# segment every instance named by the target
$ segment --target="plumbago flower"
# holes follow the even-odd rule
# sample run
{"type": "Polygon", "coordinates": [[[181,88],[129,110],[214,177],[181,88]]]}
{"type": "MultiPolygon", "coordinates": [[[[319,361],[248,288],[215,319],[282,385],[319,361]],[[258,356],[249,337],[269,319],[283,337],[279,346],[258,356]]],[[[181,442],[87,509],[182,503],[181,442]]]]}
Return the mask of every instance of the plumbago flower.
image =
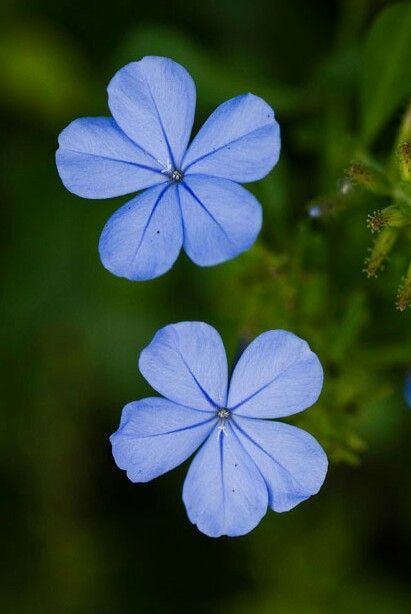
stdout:
{"type": "Polygon", "coordinates": [[[266,513],[268,504],[275,512],[285,512],[319,491],[327,471],[327,457],[318,442],[306,432],[296,427],[268,420],[295,414],[311,406],[317,399],[322,388],[323,376],[321,364],[306,342],[288,331],[274,330],[261,334],[246,348],[235,367],[229,387],[227,361],[222,341],[216,330],[207,324],[199,322],[183,322],[162,328],[140,355],[139,369],[151,386],[166,398],[153,397],[130,403],[124,407],[119,430],[110,437],[116,463],[133,482],[147,482],[179,465],[201,446],[190,467],[183,487],[183,498],[189,518],[202,532],[211,537],[244,535],[252,530],[266,513]]]}
{"type": "Polygon", "coordinates": [[[80,118],[74,121],[60,134],[56,160],[59,174],[67,189],[84,198],[97,199],[114,197],[148,189],[136,196],[112,215],[102,233],[99,244],[100,257],[104,266],[115,275],[133,280],[151,279],[168,271],[177,259],[182,246],[190,258],[200,266],[214,265],[230,259],[251,247],[260,231],[262,219],[261,206],[252,194],[238,184],[255,181],[265,176],[278,161],[280,149],[279,127],[271,107],[259,97],[249,94],[230,99],[215,110],[187,149],[194,119],[196,93],[193,80],[184,68],[170,59],[159,57],[145,57],[140,61],[130,63],[117,72],[108,86],[108,104],[113,117],[80,118]]]}

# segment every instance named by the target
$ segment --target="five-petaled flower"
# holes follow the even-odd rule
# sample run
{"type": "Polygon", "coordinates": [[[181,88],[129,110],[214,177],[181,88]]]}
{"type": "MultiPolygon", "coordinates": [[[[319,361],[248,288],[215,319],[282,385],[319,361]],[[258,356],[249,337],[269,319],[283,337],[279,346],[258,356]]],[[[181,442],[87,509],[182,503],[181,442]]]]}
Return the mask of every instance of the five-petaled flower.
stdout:
{"type": "Polygon", "coordinates": [[[274,330],[261,334],[243,352],[233,372],[229,387],[227,360],[222,340],[216,330],[207,324],[199,322],[184,322],[163,327],[140,355],[139,369],[152,387],[166,398],[153,397],[130,403],[124,407],[119,430],[110,437],[116,463],[133,482],[147,482],[179,465],[201,446],[190,466],[183,488],[183,498],[189,518],[204,533],[212,537],[242,535],[252,530],[266,513],[268,504],[275,512],[287,511],[320,490],[327,471],[327,458],[322,448],[312,436],[297,427],[267,419],[286,417],[306,409],[316,401],[322,388],[323,374],[320,362],[306,342],[290,332],[274,330]]]}
{"type": "Polygon", "coordinates": [[[280,150],[279,127],[271,107],[262,99],[251,94],[236,97],[219,106],[207,121],[187,149],[194,118],[196,93],[193,80],[184,68],[170,59],[159,57],[145,57],[140,61],[130,63],[117,72],[108,86],[108,104],[113,117],[80,118],[74,121],[60,134],[56,162],[61,179],[68,190],[82,197],[94,199],[113,197],[132,193],[148,188],[115,212],[108,221],[100,237],[99,250],[103,265],[114,274],[132,280],[144,280],[156,277],[168,271],[177,259],[182,246],[190,258],[200,266],[214,265],[229,260],[251,247],[259,233],[262,219],[261,206],[252,194],[238,184],[255,181],[265,176],[277,163],[280,150]]]}

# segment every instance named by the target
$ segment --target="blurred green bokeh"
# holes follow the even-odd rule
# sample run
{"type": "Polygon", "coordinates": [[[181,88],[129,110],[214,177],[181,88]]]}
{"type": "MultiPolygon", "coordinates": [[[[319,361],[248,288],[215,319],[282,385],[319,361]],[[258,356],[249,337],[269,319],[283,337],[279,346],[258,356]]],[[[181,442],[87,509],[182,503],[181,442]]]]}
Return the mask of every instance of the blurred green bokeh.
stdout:
{"type": "Polygon", "coordinates": [[[408,1],[369,37],[370,27],[392,3],[385,1],[221,0],[142,3],[119,0],[111,6],[92,1],[8,0],[0,7],[0,48],[3,305],[2,309],[2,418],[0,430],[2,561],[0,611],[5,614],[111,614],[179,612],[243,614],[409,613],[411,605],[408,565],[411,555],[411,414],[402,396],[403,380],[411,362],[410,314],[394,310],[396,288],[409,263],[409,244],[403,239],[379,280],[367,280],[361,270],[371,238],[364,219],[379,203],[379,197],[354,195],[347,211],[324,220],[309,220],[305,206],[314,196],[335,192],[346,165],[359,152],[372,152],[382,164],[389,158],[411,88],[411,40],[405,27],[398,33],[397,23],[411,23],[408,1]],[[281,162],[267,178],[251,187],[264,207],[264,229],[257,245],[233,262],[201,270],[183,256],[168,275],[149,282],[132,283],[111,276],[98,261],[97,243],[104,221],[126,198],[98,202],[84,201],[65,191],[53,163],[58,132],[76,116],[108,115],[105,88],[113,73],[124,64],[148,54],[166,55],[186,65],[197,83],[198,103],[195,130],[219,102],[248,90],[263,97],[274,107],[284,135],[281,162]],[[269,513],[256,530],[244,538],[209,540],[189,524],[180,496],[187,464],[147,485],[132,485],[113,462],[108,437],[117,427],[123,404],[151,393],[137,369],[138,354],[161,325],[180,320],[204,320],[219,328],[232,360],[239,342],[270,328],[286,328],[306,338],[325,366],[325,388],[318,405],[294,420],[315,435],[326,449],[332,462],[322,493],[285,515],[269,513]]]}

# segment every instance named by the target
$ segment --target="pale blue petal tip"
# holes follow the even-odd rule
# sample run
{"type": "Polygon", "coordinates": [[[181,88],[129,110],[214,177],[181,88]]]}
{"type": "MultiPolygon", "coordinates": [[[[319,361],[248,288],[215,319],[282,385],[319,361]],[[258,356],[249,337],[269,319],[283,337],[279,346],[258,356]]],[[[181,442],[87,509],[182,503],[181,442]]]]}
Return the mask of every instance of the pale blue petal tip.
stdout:
{"type": "Polygon", "coordinates": [[[321,216],[322,212],[322,210],[320,206],[311,206],[308,211],[309,216],[313,218],[317,218],[321,216]]]}

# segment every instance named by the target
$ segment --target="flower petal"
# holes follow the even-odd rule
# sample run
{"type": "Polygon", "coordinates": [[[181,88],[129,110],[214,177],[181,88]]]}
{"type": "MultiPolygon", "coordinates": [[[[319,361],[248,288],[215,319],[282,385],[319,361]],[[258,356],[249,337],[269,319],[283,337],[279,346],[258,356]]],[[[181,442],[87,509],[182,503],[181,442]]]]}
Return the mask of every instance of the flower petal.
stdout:
{"type": "Polygon", "coordinates": [[[180,168],[182,158],[188,143],[194,119],[196,93],[194,83],[190,75],[182,66],[167,58],[148,56],[137,62],[132,62],[118,71],[108,86],[109,106],[115,120],[125,133],[143,149],[160,162],[164,168],[171,164],[175,168],[180,168]]]}
{"type": "Polygon", "coordinates": [[[229,180],[197,175],[190,175],[178,186],[178,190],[184,225],[184,248],[189,257],[197,264],[201,266],[210,266],[226,261],[249,249],[254,242],[260,230],[262,222],[262,213],[261,206],[252,194],[242,187],[229,180]]]}
{"type": "Polygon", "coordinates": [[[190,521],[198,526],[199,530],[211,537],[217,537],[222,535],[237,536],[246,534],[256,526],[267,511],[268,495],[266,486],[261,474],[250,457],[244,450],[231,427],[227,426],[227,435],[213,431],[208,438],[191,463],[183,488],[183,498],[190,521]]]}
{"type": "Polygon", "coordinates": [[[183,168],[185,172],[206,174],[229,179],[243,183],[257,180],[263,177],[274,167],[278,160],[281,146],[279,125],[275,119],[273,110],[264,100],[251,94],[247,94],[229,100],[218,107],[206,122],[193,141],[184,157],[183,168]]]}
{"type": "Polygon", "coordinates": [[[114,197],[134,192],[164,182],[165,178],[158,163],[145,155],[143,151],[122,132],[112,118],[100,117],[77,119],[64,129],[59,137],[59,148],[56,153],[56,163],[61,180],[67,189],[81,197],[93,199],[114,197]]]}
{"type": "Polygon", "coordinates": [[[190,456],[201,444],[215,425],[215,419],[207,414],[185,407],[176,404],[162,398],[149,398],[130,403],[124,407],[119,429],[110,438],[116,463],[120,468],[126,470],[130,480],[134,482],[147,482],[172,469],[180,464],[190,456]]]}
{"type": "Polygon", "coordinates": [[[277,418],[297,413],[311,406],[317,399],[321,391],[323,380],[323,372],[319,359],[310,349],[306,342],[290,332],[279,330],[262,333],[248,346],[240,358],[233,372],[228,397],[228,405],[236,414],[260,418],[277,418]]]}
{"type": "Polygon", "coordinates": [[[216,408],[224,406],[226,401],[228,370],[225,350],[220,336],[214,328],[207,324],[200,322],[182,322],[166,326],[158,331],[149,345],[142,351],[139,361],[139,367],[142,374],[154,389],[173,401],[199,410],[215,412],[216,408]]]}
{"type": "Polygon", "coordinates": [[[290,510],[304,500],[317,493],[323,484],[327,472],[328,464],[327,456],[321,446],[309,433],[296,427],[283,423],[236,417],[234,427],[244,448],[254,461],[263,476],[267,486],[269,495],[269,505],[275,512],[282,512],[290,510]]]}
{"type": "Polygon", "coordinates": [[[177,199],[175,187],[170,185],[161,185],[152,188],[140,194],[116,211],[110,218],[104,228],[99,241],[99,250],[102,263],[109,271],[118,276],[133,280],[145,280],[157,277],[170,269],[179,255],[183,239],[181,215],[177,199]]]}

